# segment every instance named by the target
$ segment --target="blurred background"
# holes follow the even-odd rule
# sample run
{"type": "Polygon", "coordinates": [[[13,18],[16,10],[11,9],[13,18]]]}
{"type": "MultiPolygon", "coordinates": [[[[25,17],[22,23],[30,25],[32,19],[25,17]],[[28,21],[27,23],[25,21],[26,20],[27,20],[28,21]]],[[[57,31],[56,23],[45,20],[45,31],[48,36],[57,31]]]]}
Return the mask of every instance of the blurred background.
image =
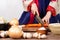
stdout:
{"type": "Polygon", "coordinates": [[[7,21],[9,21],[13,18],[15,18],[19,19],[24,9],[23,10],[22,0],[0,0],[0,16],[4,17],[7,21]]]}

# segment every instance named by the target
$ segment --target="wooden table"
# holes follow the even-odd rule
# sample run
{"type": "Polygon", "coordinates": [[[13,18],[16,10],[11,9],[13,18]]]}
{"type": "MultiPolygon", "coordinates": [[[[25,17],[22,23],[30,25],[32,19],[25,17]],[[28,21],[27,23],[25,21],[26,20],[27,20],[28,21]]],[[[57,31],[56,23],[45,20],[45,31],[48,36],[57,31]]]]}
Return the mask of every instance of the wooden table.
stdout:
{"type": "MultiPolygon", "coordinates": [[[[18,39],[6,38],[0,38],[0,40],[60,40],[60,35],[55,35],[50,32],[49,31],[46,39],[38,39],[34,38],[30,39],[24,39],[22,38],[18,39]]],[[[29,28],[31,29],[25,29],[25,28],[22,30],[27,31],[36,31],[36,29],[39,29],[37,28],[33,28],[35,29],[29,28]]]]}
{"type": "Polygon", "coordinates": [[[0,38],[0,40],[60,40],[60,35],[55,35],[50,32],[49,32],[47,36],[47,39],[33,39],[35,38],[29,39],[24,39],[22,38],[18,39],[6,38],[0,38]]]}

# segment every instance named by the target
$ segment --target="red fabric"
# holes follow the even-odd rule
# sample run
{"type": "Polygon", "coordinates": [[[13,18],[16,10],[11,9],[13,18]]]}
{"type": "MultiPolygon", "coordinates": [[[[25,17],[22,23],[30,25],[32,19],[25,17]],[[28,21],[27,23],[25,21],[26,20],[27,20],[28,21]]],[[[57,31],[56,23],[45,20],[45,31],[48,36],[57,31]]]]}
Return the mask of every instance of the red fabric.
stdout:
{"type": "Polygon", "coordinates": [[[32,24],[34,21],[34,15],[31,11],[30,15],[30,19],[28,23],[28,24],[32,24]]]}
{"type": "Polygon", "coordinates": [[[27,10],[30,11],[31,11],[31,6],[33,2],[33,1],[28,5],[27,10]]]}
{"type": "Polygon", "coordinates": [[[58,1],[56,0],[50,0],[53,1],[58,1]]]}
{"type": "MultiPolygon", "coordinates": [[[[32,0],[35,2],[33,3],[37,3],[36,4],[39,9],[40,6],[38,2],[38,0],[32,0]]],[[[39,14],[40,16],[40,11],[38,9],[39,14]]]]}
{"type": "Polygon", "coordinates": [[[34,19],[34,16],[32,12],[31,11],[31,6],[33,2],[33,0],[28,6],[27,8],[30,13],[30,19],[28,23],[29,24],[33,23],[34,19]]]}
{"type": "Polygon", "coordinates": [[[30,24],[33,23],[34,19],[34,15],[31,11],[31,7],[31,6],[33,2],[36,3],[36,4],[38,8],[38,0],[33,0],[28,6],[28,8],[27,8],[29,12],[31,12],[30,15],[30,19],[28,23],[30,24]]]}
{"type": "Polygon", "coordinates": [[[38,7],[38,0],[33,0],[34,2],[34,4],[35,2],[38,7]]]}
{"type": "Polygon", "coordinates": [[[55,8],[51,7],[53,6],[48,6],[47,11],[51,11],[52,15],[55,16],[56,16],[56,12],[55,8]]]}
{"type": "Polygon", "coordinates": [[[38,8],[38,0],[34,0],[29,4],[27,9],[29,10],[27,11],[31,11],[31,6],[33,2],[36,3],[36,4],[38,8]]]}

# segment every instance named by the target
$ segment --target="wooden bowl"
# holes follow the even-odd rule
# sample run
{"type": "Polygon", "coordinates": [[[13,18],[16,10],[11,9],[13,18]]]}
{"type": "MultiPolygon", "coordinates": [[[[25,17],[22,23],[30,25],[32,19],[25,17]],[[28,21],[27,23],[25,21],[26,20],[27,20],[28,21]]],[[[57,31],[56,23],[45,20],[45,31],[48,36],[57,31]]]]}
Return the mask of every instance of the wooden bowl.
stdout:
{"type": "Polygon", "coordinates": [[[50,23],[52,24],[48,24],[50,25],[48,26],[52,33],[55,34],[60,34],[60,23],[50,23]]]}

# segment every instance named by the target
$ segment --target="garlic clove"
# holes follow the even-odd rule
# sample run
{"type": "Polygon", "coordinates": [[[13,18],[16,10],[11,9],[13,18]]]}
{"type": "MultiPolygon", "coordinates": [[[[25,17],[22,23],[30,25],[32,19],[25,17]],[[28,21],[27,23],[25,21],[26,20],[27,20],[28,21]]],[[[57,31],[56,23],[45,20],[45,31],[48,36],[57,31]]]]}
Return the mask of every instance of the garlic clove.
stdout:
{"type": "Polygon", "coordinates": [[[41,38],[41,34],[39,32],[38,36],[39,40],[41,38]]]}
{"type": "Polygon", "coordinates": [[[38,33],[36,32],[37,33],[33,33],[33,38],[37,38],[38,37],[38,33]]]}
{"type": "Polygon", "coordinates": [[[41,38],[47,38],[47,37],[44,33],[43,35],[42,33],[41,38]]]}
{"type": "Polygon", "coordinates": [[[23,33],[23,38],[26,38],[27,33],[23,33]]]}
{"type": "Polygon", "coordinates": [[[8,35],[8,31],[1,31],[0,36],[3,37],[7,37],[8,35]]]}
{"type": "Polygon", "coordinates": [[[28,38],[32,38],[32,34],[31,33],[27,33],[26,37],[28,38]]]}

